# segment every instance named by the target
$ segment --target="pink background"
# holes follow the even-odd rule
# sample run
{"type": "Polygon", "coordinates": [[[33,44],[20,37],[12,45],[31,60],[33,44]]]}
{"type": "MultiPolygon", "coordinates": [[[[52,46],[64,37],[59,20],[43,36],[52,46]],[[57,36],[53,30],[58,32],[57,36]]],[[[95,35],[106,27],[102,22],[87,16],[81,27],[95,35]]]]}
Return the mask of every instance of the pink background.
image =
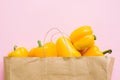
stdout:
{"type": "Polygon", "coordinates": [[[96,34],[97,38],[96,44],[100,47],[101,51],[106,49],[111,48],[113,49],[112,57],[113,55],[116,59],[114,69],[112,77],[112,80],[119,80],[120,78],[120,51],[120,35],[119,37],[120,31],[120,0],[0,0],[0,80],[3,80],[3,57],[7,55],[9,51],[11,51],[14,44],[16,44],[20,46],[24,46],[29,50],[33,47],[37,46],[36,42],[39,38],[42,42],[45,34],[48,30],[49,29],[53,27],[57,27],[69,35],[71,31],[72,31],[78,27],[84,25],[88,25],[92,26],[93,29],[95,34],[96,34]]]}

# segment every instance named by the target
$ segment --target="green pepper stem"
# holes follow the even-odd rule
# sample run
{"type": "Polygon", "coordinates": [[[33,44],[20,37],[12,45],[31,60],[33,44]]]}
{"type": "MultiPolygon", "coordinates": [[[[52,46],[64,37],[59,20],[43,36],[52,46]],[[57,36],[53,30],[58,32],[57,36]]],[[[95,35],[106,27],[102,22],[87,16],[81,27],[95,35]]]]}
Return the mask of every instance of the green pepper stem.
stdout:
{"type": "Polygon", "coordinates": [[[103,51],[103,54],[109,53],[110,55],[112,52],[112,50],[110,49],[103,51]]]}
{"type": "Polygon", "coordinates": [[[42,47],[41,41],[40,40],[36,41],[38,42],[38,46],[41,47],[42,47]]]}
{"type": "Polygon", "coordinates": [[[14,52],[16,50],[17,46],[18,45],[14,45],[14,52]]]}
{"type": "Polygon", "coordinates": [[[96,38],[97,40],[96,35],[92,35],[94,36],[94,40],[96,40],[96,38]]]}

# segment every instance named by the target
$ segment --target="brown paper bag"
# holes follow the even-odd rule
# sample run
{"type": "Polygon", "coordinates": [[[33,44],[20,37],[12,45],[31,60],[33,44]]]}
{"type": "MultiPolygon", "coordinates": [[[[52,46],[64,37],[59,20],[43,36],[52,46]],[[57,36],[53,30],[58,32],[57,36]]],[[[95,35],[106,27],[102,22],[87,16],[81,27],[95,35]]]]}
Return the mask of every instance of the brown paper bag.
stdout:
{"type": "Polygon", "coordinates": [[[103,56],[101,57],[89,57],[71,58],[63,58],[59,57],[53,58],[35,58],[37,57],[31,58],[11,58],[5,57],[4,60],[5,76],[5,80],[111,80],[112,69],[113,67],[114,59],[113,57],[103,56]]]}

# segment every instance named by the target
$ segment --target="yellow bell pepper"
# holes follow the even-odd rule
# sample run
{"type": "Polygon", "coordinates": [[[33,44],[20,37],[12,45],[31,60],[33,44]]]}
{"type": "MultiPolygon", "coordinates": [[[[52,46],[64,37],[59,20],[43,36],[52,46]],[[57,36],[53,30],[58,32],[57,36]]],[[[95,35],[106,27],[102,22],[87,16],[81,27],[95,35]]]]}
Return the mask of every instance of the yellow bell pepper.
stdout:
{"type": "Polygon", "coordinates": [[[28,52],[26,48],[22,47],[17,48],[17,46],[14,46],[14,51],[10,52],[8,55],[8,57],[27,57],[28,56],[28,52]]]}
{"type": "Polygon", "coordinates": [[[30,50],[29,55],[29,57],[57,57],[57,53],[56,46],[53,42],[49,42],[45,44],[42,46],[40,41],[38,41],[38,43],[39,47],[34,48],[30,50]]]}
{"type": "Polygon", "coordinates": [[[69,39],[65,37],[61,37],[57,39],[56,44],[57,49],[58,53],[58,56],[61,57],[80,57],[81,55],[81,53],[74,48],[76,47],[74,47],[69,39]]]}
{"type": "Polygon", "coordinates": [[[29,52],[28,56],[31,57],[44,57],[42,43],[41,45],[41,41],[38,40],[38,47],[34,48],[32,48],[29,52]]]}
{"type": "Polygon", "coordinates": [[[104,56],[104,54],[109,53],[111,53],[113,51],[110,49],[103,52],[102,53],[96,45],[95,45],[91,47],[87,50],[86,51],[84,54],[83,52],[83,56],[104,56]]]}
{"type": "Polygon", "coordinates": [[[45,44],[44,45],[43,53],[45,54],[45,57],[57,57],[58,56],[56,46],[53,42],[49,42],[45,44]]]}
{"type": "Polygon", "coordinates": [[[94,46],[94,41],[96,37],[93,35],[93,32],[90,26],[83,26],[75,30],[71,33],[70,38],[73,44],[77,50],[83,50],[83,49],[91,47],[93,44],[94,46]]]}

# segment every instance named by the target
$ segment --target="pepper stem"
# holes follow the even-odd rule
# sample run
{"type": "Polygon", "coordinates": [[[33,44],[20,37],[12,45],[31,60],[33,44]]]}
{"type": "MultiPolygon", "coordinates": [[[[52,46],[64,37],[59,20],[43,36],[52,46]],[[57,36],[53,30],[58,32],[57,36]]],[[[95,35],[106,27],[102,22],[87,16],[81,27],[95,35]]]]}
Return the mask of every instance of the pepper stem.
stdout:
{"type": "Polygon", "coordinates": [[[14,52],[16,50],[17,46],[18,45],[14,45],[14,52]]]}
{"type": "Polygon", "coordinates": [[[110,49],[103,51],[103,54],[109,53],[110,55],[112,52],[112,50],[110,49]]]}
{"type": "Polygon", "coordinates": [[[39,47],[42,47],[41,41],[39,39],[37,42],[39,47]]]}
{"type": "Polygon", "coordinates": [[[94,40],[96,40],[96,38],[97,40],[96,35],[92,35],[94,36],[94,40]]]}

